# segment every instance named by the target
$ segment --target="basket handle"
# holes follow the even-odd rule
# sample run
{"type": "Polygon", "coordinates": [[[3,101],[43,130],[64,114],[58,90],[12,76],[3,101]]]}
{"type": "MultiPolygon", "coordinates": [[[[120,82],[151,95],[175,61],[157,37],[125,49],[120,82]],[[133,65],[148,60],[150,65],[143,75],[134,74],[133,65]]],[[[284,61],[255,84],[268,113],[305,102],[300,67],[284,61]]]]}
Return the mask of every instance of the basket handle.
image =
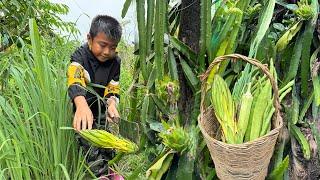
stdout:
{"type": "MultiPolygon", "coordinates": [[[[230,59],[234,61],[239,60],[241,60],[251,64],[257,67],[267,76],[271,83],[273,91],[274,97],[273,103],[275,108],[276,121],[276,125],[281,126],[280,115],[280,111],[279,92],[278,90],[277,83],[269,71],[267,65],[261,64],[258,60],[247,57],[243,55],[237,54],[230,54],[228,55],[220,56],[215,58],[206,71],[206,72],[201,75],[200,74],[200,79],[202,82],[202,84],[205,83],[212,69],[218,64],[223,61],[230,59]]],[[[205,97],[206,85],[201,90],[203,93],[201,105],[202,106],[205,97]]],[[[200,107],[203,108],[205,108],[204,107],[200,107]]]]}

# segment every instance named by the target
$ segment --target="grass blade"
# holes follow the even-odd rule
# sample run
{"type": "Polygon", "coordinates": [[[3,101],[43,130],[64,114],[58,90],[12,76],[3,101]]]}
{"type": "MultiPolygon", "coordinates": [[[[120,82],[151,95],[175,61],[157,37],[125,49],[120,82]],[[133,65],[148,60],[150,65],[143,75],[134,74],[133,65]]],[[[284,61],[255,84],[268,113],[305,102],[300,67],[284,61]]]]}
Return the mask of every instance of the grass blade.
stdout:
{"type": "Polygon", "coordinates": [[[70,177],[66,168],[63,164],[60,163],[59,165],[61,168],[65,176],[65,178],[66,180],[70,180],[70,177]]]}

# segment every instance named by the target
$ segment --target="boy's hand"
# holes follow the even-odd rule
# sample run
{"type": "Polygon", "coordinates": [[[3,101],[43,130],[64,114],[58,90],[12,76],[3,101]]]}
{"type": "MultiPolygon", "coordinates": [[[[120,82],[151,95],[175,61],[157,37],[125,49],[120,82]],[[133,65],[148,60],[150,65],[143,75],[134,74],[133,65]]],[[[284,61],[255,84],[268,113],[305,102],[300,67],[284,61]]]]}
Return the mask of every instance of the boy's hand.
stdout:
{"type": "Polygon", "coordinates": [[[88,105],[84,96],[78,96],[74,98],[74,100],[76,107],[76,111],[74,116],[73,125],[73,126],[77,131],[89,129],[89,130],[92,129],[93,119],[93,115],[91,110],[88,105]]]}
{"type": "Polygon", "coordinates": [[[108,113],[107,117],[107,121],[110,122],[118,123],[120,117],[116,107],[116,102],[113,98],[109,98],[108,101],[107,113],[108,113]]]}

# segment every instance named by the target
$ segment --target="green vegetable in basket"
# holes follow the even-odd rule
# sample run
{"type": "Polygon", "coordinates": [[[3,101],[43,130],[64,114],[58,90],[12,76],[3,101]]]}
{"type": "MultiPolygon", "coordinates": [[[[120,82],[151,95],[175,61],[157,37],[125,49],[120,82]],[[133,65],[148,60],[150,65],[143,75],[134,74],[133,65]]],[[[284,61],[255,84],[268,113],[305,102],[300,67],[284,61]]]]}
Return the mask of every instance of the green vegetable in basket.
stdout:
{"type": "MultiPolygon", "coordinates": [[[[238,144],[254,140],[268,133],[271,129],[271,120],[276,108],[273,105],[272,86],[269,78],[265,75],[262,76],[255,68],[250,70],[247,66],[236,83],[233,90],[232,95],[227,84],[223,78],[217,74],[214,76],[211,88],[211,102],[216,118],[220,124],[223,136],[222,140],[227,143],[232,144],[238,144]]],[[[287,93],[291,91],[293,82],[289,82],[284,88],[279,91],[281,101],[287,93]]],[[[271,59],[270,66],[270,72],[273,77],[277,79],[277,75],[272,61],[271,59]]]]}
{"type": "Polygon", "coordinates": [[[271,84],[268,79],[267,81],[269,81],[262,87],[261,88],[260,92],[257,96],[253,97],[255,98],[255,102],[253,106],[251,111],[252,115],[249,117],[253,119],[249,122],[253,123],[251,125],[250,141],[255,139],[259,137],[261,129],[263,122],[263,118],[264,112],[265,112],[269,101],[272,101],[271,94],[271,84]]]}
{"type": "Polygon", "coordinates": [[[217,75],[215,75],[212,87],[212,93],[211,100],[216,117],[220,124],[222,128],[223,134],[226,142],[229,143],[233,144],[237,143],[236,137],[237,131],[237,127],[235,119],[235,106],[232,98],[231,93],[226,83],[222,78],[221,76],[217,75]]]}
{"type": "Polygon", "coordinates": [[[246,93],[242,95],[240,109],[238,121],[238,132],[239,130],[238,138],[239,142],[243,142],[243,139],[248,126],[250,115],[250,111],[252,104],[253,101],[253,97],[250,91],[251,89],[251,83],[249,83],[248,88],[246,93]]]}

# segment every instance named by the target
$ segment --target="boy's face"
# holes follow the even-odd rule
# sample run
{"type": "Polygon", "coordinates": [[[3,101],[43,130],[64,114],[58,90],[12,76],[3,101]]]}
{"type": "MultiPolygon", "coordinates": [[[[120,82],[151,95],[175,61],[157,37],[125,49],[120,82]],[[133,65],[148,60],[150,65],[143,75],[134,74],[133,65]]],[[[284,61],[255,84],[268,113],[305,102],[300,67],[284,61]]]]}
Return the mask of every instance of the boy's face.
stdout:
{"type": "Polygon", "coordinates": [[[104,32],[99,32],[96,36],[92,38],[89,34],[88,37],[88,39],[89,47],[95,57],[101,62],[105,62],[108,60],[113,59],[116,55],[116,48],[118,44],[119,43],[107,37],[104,32]]]}

